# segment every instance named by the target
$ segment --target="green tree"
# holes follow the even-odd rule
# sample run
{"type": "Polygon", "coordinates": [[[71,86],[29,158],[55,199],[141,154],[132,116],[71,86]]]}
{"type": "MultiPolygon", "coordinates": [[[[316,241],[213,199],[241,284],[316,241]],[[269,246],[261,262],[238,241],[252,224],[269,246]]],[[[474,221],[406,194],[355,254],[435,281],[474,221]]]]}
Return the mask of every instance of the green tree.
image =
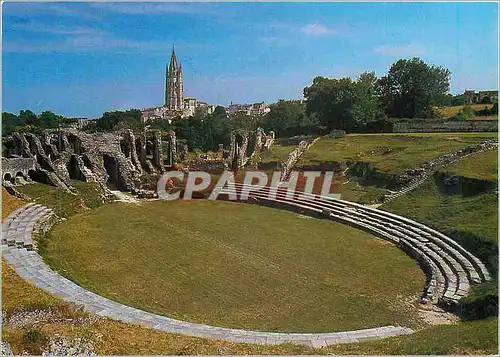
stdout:
{"type": "Polygon", "coordinates": [[[493,102],[492,98],[490,96],[486,96],[481,99],[481,104],[492,104],[493,102]]]}
{"type": "Polygon", "coordinates": [[[318,132],[320,128],[317,121],[308,116],[305,110],[305,106],[299,100],[284,100],[280,99],[277,103],[270,105],[270,112],[263,117],[262,126],[265,131],[274,131],[278,137],[284,137],[302,134],[310,134],[318,132]]]}
{"type": "Polygon", "coordinates": [[[457,113],[453,119],[458,120],[469,120],[474,118],[477,114],[475,110],[471,107],[469,106],[465,106],[457,113]]]}
{"type": "Polygon", "coordinates": [[[20,121],[20,125],[32,125],[37,126],[38,124],[38,118],[36,114],[30,110],[21,110],[19,116],[20,121]]]}
{"type": "Polygon", "coordinates": [[[490,110],[491,110],[491,112],[493,115],[498,114],[498,102],[495,102],[490,110]]]}
{"type": "Polygon", "coordinates": [[[377,78],[374,72],[363,72],[357,79],[355,83],[355,99],[351,111],[352,119],[351,128],[363,128],[368,123],[383,119],[385,119],[381,103],[377,95],[377,78]]]}
{"type": "Polygon", "coordinates": [[[456,95],[452,96],[451,104],[449,105],[454,106],[464,105],[465,103],[465,96],[462,94],[458,95],[456,95]]]}
{"type": "Polygon", "coordinates": [[[206,149],[209,150],[216,150],[219,143],[226,145],[229,144],[230,138],[230,133],[228,120],[226,110],[222,107],[219,106],[215,108],[215,111],[207,117],[206,122],[209,126],[207,131],[211,137],[211,141],[206,149]]]}
{"type": "Polygon", "coordinates": [[[39,123],[41,127],[45,129],[50,128],[57,128],[58,124],[62,124],[64,118],[61,116],[59,116],[50,111],[43,111],[39,116],[39,123]]]}
{"type": "Polygon", "coordinates": [[[134,109],[130,110],[124,111],[119,111],[105,112],[100,119],[95,122],[94,126],[87,129],[90,131],[103,131],[105,132],[123,129],[130,129],[134,131],[140,131],[143,129],[142,116],[140,110],[134,109]]]}
{"type": "Polygon", "coordinates": [[[444,96],[449,90],[450,70],[437,66],[431,66],[427,64],[419,58],[414,58],[409,60],[401,59],[394,63],[389,70],[387,76],[381,78],[378,83],[378,89],[381,100],[384,103],[387,115],[391,117],[422,118],[430,118],[436,116],[433,106],[440,105],[444,96]]]}
{"type": "Polygon", "coordinates": [[[349,131],[358,130],[369,122],[383,118],[380,101],[378,97],[375,85],[377,81],[375,74],[372,72],[361,74],[356,81],[350,78],[332,79],[321,77],[314,78],[312,85],[304,89],[304,96],[306,99],[306,110],[307,114],[318,119],[319,123],[323,125],[329,130],[336,129],[343,129],[349,131]]]}
{"type": "Polygon", "coordinates": [[[14,114],[6,112],[2,112],[2,134],[3,136],[7,136],[9,135],[15,130],[16,126],[20,125],[20,121],[19,117],[14,114]]]}

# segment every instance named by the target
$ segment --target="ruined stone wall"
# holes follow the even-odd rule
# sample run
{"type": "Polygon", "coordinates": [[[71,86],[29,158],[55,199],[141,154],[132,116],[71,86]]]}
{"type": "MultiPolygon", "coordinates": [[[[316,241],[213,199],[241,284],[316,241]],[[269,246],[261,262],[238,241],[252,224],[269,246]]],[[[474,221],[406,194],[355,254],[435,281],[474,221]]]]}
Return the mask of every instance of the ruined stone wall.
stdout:
{"type": "Polygon", "coordinates": [[[306,152],[308,148],[316,142],[319,138],[319,137],[313,140],[302,140],[299,144],[288,156],[286,160],[282,163],[281,170],[280,181],[287,180],[296,164],[302,155],[306,152]]]}
{"type": "Polygon", "coordinates": [[[2,158],[1,162],[2,168],[2,176],[3,180],[14,182],[15,178],[21,176],[25,179],[29,179],[29,171],[35,170],[35,158],[2,158]]]}
{"type": "Polygon", "coordinates": [[[136,138],[132,131],[126,130],[110,133],[97,133],[91,134],[72,129],[66,129],[62,131],[47,131],[39,136],[29,133],[24,134],[14,133],[11,139],[4,141],[4,145],[8,146],[6,151],[11,158],[2,158],[2,165],[5,159],[6,167],[11,167],[16,162],[31,162],[30,177],[36,181],[52,184],[70,192],[71,179],[97,182],[104,186],[111,185],[120,190],[129,191],[133,190],[139,182],[140,175],[145,171],[151,173],[163,173],[163,158],[161,137],[159,133],[146,133],[136,138]],[[147,142],[152,143],[149,147],[150,155],[146,153],[147,142]]]}

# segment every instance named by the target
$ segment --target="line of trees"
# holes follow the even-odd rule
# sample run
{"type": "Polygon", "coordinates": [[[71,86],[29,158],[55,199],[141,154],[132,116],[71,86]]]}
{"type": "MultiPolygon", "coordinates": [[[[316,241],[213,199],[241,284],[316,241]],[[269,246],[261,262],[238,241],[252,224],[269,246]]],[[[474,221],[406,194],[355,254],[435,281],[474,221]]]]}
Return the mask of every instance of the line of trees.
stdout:
{"type": "MultiPolygon", "coordinates": [[[[442,67],[430,65],[418,58],[399,60],[392,64],[387,74],[379,78],[372,72],[361,73],[357,78],[327,78],[319,76],[314,78],[311,85],[303,89],[304,100],[282,100],[270,105],[270,112],[264,115],[254,116],[241,112],[228,115],[223,107],[217,107],[213,113],[198,111],[190,118],[173,118],[172,121],[159,120],[143,123],[140,110],[134,110],[105,112],[101,118],[87,126],[85,130],[90,132],[109,131],[128,128],[138,132],[144,130],[145,125],[151,129],[166,130],[174,130],[178,137],[186,140],[190,149],[216,150],[219,143],[228,144],[231,131],[240,129],[253,130],[260,126],[267,132],[273,130],[278,137],[285,137],[326,133],[334,129],[341,129],[351,132],[368,132],[385,131],[392,126],[388,118],[434,118],[440,115],[436,109],[438,106],[464,105],[464,95],[454,96],[448,93],[450,85],[450,71],[442,67]]],[[[18,116],[10,113],[2,113],[3,129],[4,135],[8,135],[13,131],[36,131],[68,124],[71,120],[47,111],[37,115],[28,110],[22,110],[18,116]]],[[[465,110],[455,119],[462,119],[472,115],[486,115],[495,114],[499,110],[495,108],[474,112],[465,110]]]]}
{"type": "Polygon", "coordinates": [[[307,114],[317,119],[319,123],[328,129],[343,129],[349,131],[362,131],[369,123],[386,120],[388,118],[436,118],[439,114],[434,107],[443,105],[449,91],[450,71],[442,67],[429,65],[418,58],[397,60],[390,68],[387,75],[380,78],[376,77],[374,72],[364,72],[357,79],[345,78],[338,79],[319,77],[314,78],[312,85],[304,89],[304,96],[306,100],[306,110],[307,114]]]}
{"type": "Polygon", "coordinates": [[[67,118],[49,111],[43,111],[38,115],[30,110],[21,110],[18,116],[12,113],[4,112],[2,114],[2,135],[5,136],[9,135],[13,132],[29,132],[40,133],[46,129],[55,129],[59,127],[65,127],[77,123],[77,119],[71,118],[67,118]]]}

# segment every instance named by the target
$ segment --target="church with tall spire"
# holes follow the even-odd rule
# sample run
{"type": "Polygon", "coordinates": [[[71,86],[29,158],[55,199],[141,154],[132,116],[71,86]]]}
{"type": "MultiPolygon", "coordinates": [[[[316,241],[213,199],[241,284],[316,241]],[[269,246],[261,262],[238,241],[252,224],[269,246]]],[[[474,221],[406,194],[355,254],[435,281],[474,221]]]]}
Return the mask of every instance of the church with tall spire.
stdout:
{"type": "Polygon", "coordinates": [[[172,53],[171,58],[169,63],[166,67],[166,71],[165,75],[166,79],[165,84],[165,101],[164,106],[170,110],[184,110],[183,93],[182,68],[180,63],[178,64],[175,52],[175,48],[172,46],[172,53]]]}
{"type": "Polygon", "coordinates": [[[167,63],[165,71],[165,80],[164,103],[162,106],[143,108],[141,110],[142,118],[143,122],[147,122],[148,120],[167,119],[179,117],[184,118],[190,117],[194,115],[195,111],[199,109],[208,114],[212,113],[215,109],[215,105],[211,105],[205,102],[198,101],[195,97],[185,97],[183,93],[183,78],[182,67],[180,63],[177,59],[174,46],[173,45],[170,61],[167,63]]]}

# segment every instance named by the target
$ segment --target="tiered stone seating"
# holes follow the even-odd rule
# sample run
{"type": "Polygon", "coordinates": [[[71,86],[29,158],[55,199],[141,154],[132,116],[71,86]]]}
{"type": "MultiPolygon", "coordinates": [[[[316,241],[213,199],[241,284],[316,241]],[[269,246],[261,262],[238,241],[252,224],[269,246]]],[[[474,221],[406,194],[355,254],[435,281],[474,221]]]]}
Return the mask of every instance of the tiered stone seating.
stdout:
{"type": "Polygon", "coordinates": [[[10,246],[15,245],[19,247],[23,247],[29,250],[33,249],[32,233],[36,223],[43,217],[48,216],[53,214],[53,211],[38,204],[30,203],[13,212],[5,221],[2,228],[2,244],[6,244],[10,246]]]}
{"type": "Polygon", "coordinates": [[[154,314],[121,304],[93,293],[56,273],[47,266],[35,250],[31,250],[33,245],[25,240],[19,240],[22,244],[16,245],[18,230],[29,235],[30,239],[33,228],[32,222],[37,219],[41,221],[47,220],[51,225],[55,220],[48,219],[53,212],[40,205],[29,204],[17,210],[6,219],[3,229],[2,242],[3,257],[8,264],[13,267],[19,276],[47,292],[67,301],[84,307],[89,311],[98,315],[140,325],[162,331],[206,338],[244,343],[275,344],[287,343],[300,344],[312,347],[325,347],[332,344],[353,343],[368,340],[384,338],[413,333],[410,328],[398,326],[385,326],[359,330],[327,333],[288,333],[253,331],[212,326],[182,321],[154,314]]]}
{"type": "MultiPolygon", "coordinates": [[[[433,301],[441,302],[446,304],[455,303],[468,293],[472,284],[492,279],[483,263],[464,248],[450,238],[439,232],[418,222],[381,210],[368,207],[351,202],[305,193],[306,199],[299,199],[296,194],[293,198],[286,198],[286,190],[278,189],[275,198],[269,197],[270,187],[260,187],[258,191],[254,191],[257,187],[234,183],[239,197],[243,190],[249,190],[249,201],[255,201],[272,206],[283,205],[293,208],[304,213],[308,212],[364,229],[392,242],[418,261],[428,276],[428,281],[422,297],[422,302],[433,301]]],[[[228,189],[222,189],[220,194],[225,195],[229,193],[228,189]]]]}

